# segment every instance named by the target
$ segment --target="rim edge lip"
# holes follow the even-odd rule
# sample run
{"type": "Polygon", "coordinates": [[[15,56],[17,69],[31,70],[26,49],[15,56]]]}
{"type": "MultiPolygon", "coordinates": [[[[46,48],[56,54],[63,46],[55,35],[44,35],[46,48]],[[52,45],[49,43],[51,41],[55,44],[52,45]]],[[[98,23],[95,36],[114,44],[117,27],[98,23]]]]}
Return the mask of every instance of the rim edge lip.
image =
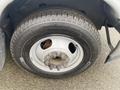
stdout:
{"type": "Polygon", "coordinates": [[[64,36],[60,35],[52,35],[41,39],[35,43],[33,45],[30,49],[29,55],[30,59],[34,66],[35,66],[39,69],[46,72],[51,73],[57,73],[57,74],[66,72],[71,70],[77,67],[82,61],[84,57],[84,51],[82,47],[78,42],[73,39],[69,38],[69,36],[67,37],[63,35],[64,36]],[[40,60],[37,60],[37,57],[35,57],[36,55],[35,56],[36,52],[34,51],[37,51],[33,49],[35,48],[36,50],[41,41],[45,40],[46,39],[50,38],[51,37],[60,37],[58,38],[62,37],[60,38],[65,38],[71,41],[72,42],[73,42],[78,46],[77,49],[77,53],[76,57],[77,59],[72,61],[74,61],[73,65],[72,63],[71,66],[66,68],[64,68],[59,71],[54,69],[55,70],[50,70],[49,67],[45,66],[44,63],[45,62],[41,62],[43,63],[42,65],[40,60]],[[33,57],[34,55],[34,58],[31,58],[31,55],[33,57]]]}

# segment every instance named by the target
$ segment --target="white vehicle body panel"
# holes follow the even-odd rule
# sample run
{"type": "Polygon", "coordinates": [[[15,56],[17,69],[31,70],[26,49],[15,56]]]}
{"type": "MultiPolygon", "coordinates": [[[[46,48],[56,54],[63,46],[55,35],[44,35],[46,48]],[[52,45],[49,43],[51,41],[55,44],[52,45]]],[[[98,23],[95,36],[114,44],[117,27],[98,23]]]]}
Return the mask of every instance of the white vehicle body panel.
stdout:
{"type": "Polygon", "coordinates": [[[7,6],[13,1],[15,0],[0,0],[0,15],[1,17],[2,13],[7,6]]]}
{"type": "Polygon", "coordinates": [[[104,0],[107,4],[111,6],[114,11],[116,15],[116,17],[120,19],[120,0],[104,0]]]}

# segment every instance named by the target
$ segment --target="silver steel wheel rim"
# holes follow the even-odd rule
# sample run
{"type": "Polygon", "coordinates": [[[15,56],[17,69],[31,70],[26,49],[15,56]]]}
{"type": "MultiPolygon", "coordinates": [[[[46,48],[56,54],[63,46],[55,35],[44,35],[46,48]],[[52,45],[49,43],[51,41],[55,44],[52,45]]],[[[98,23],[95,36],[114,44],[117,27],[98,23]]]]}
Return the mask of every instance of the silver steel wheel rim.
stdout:
{"type": "Polygon", "coordinates": [[[34,65],[41,70],[49,73],[59,73],[57,74],[67,72],[77,67],[82,61],[84,56],[84,52],[82,47],[79,43],[72,39],[65,36],[57,35],[54,35],[44,38],[41,39],[34,44],[31,48],[29,53],[30,59],[33,64],[34,65]]]}

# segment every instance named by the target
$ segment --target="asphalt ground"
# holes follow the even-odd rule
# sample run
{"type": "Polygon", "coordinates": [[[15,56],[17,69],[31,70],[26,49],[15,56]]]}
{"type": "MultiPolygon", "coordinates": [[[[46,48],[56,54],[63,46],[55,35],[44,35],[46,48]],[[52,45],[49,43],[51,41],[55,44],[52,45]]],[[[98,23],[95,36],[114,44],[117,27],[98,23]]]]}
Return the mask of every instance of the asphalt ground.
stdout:
{"type": "MultiPolygon", "coordinates": [[[[120,90],[120,59],[116,60],[113,60],[112,62],[105,64],[104,63],[105,60],[110,51],[106,42],[106,36],[104,28],[102,28],[101,32],[100,30],[102,45],[102,49],[101,53],[96,61],[93,66],[92,66],[87,70],[81,74],[72,77],[61,79],[49,79],[43,78],[39,76],[34,75],[28,72],[26,72],[20,69],[13,61],[9,53],[9,55],[8,55],[4,69],[0,73],[0,90],[120,90]]],[[[113,29],[111,29],[110,32],[112,41],[114,45],[114,47],[120,38],[119,34],[113,29]]]]}

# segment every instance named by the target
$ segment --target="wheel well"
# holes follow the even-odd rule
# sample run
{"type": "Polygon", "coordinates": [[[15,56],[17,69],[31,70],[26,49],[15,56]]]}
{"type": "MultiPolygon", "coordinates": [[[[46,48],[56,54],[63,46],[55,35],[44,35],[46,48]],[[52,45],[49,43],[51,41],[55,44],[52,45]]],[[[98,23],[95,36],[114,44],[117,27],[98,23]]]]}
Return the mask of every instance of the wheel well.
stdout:
{"type": "Polygon", "coordinates": [[[45,8],[52,7],[61,7],[74,9],[83,13],[86,14],[87,17],[92,20],[95,25],[96,25],[97,29],[100,29],[103,24],[104,26],[104,22],[105,18],[104,14],[101,9],[101,3],[100,1],[102,0],[92,0],[90,1],[86,0],[82,1],[84,0],[78,0],[80,1],[77,0],[73,1],[75,0],[68,1],[70,0],[52,0],[51,2],[48,0],[14,0],[14,2],[9,5],[5,10],[3,14],[2,19],[0,22],[0,26],[2,26],[3,30],[4,30],[8,33],[9,32],[11,36],[17,25],[27,16],[33,12],[38,11],[36,10],[41,10],[45,8]],[[94,14],[93,12],[94,10],[94,14]]]}

